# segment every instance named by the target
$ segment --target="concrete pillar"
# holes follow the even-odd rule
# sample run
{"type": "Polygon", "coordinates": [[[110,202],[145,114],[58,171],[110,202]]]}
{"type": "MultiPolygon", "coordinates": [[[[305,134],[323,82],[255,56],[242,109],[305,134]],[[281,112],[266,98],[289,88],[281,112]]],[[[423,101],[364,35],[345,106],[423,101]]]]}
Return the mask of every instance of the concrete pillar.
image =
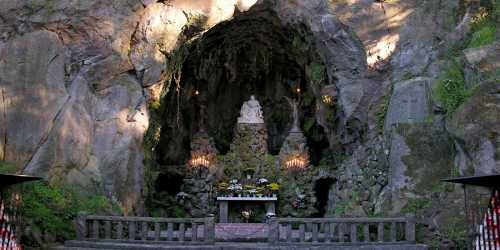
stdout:
{"type": "Polygon", "coordinates": [[[276,214],[275,203],[274,201],[267,201],[265,204],[266,208],[266,212],[269,213],[271,213],[276,214]]]}
{"type": "Polygon", "coordinates": [[[222,223],[227,223],[228,221],[229,210],[228,209],[228,201],[219,201],[219,222],[222,223]]]}

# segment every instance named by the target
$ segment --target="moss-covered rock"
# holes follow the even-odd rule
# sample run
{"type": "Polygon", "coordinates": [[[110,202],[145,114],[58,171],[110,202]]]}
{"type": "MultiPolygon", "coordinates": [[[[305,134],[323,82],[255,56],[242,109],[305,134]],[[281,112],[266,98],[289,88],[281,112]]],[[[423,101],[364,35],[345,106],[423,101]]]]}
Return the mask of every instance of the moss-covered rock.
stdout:
{"type": "Polygon", "coordinates": [[[481,84],[470,99],[460,107],[449,121],[447,127],[464,151],[464,156],[468,159],[461,168],[463,170],[471,169],[467,172],[474,174],[483,174],[500,173],[500,84],[494,81],[486,82],[481,84]]]}

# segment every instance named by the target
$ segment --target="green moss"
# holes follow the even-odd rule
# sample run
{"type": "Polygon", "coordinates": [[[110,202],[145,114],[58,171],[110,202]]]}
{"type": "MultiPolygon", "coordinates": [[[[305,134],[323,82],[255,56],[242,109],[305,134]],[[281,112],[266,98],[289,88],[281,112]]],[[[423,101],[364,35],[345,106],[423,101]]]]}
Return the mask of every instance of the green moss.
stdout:
{"type": "Polygon", "coordinates": [[[5,174],[13,174],[17,172],[17,167],[13,164],[8,162],[2,161],[0,161],[0,173],[5,174]]]}
{"type": "Polygon", "coordinates": [[[405,174],[414,180],[415,184],[414,193],[424,195],[428,193],[433,185],[440,183],[440,179],[448,177],[454,162],[453,142],[448,136],[441,131],[433,128],[431,124],[401,124],[396,127],[398,133],[404,137],[406,143],[411,151],[401,159],[407,167],[405,174]]]}
{"type": "Polygon", "coordinates": [[[467,47],[470,48],[477,48],[486,45],[490,44],[495,41],[496,27],[495,23],[491,22],[488,22],[485,24],[472,34],[472,37],[467,47]]]}
{"type": "Polygon", "coordinates": [[[307,67],[308,74],[314,85],[315,84],[321,84],[323,81],[324,83],[325,73],[325,69],[324,65],[314,62],[307,67]]]}
{"type": "Polygon", "coordinates": [[[382,133],[384,128],[385,122],[386,117],[390,103],[390,101],[393,91],[393,86],[392,84],[390,90],[388,94],[384,96],[383,100],[378,112],[376,113],[377,121],[377,126],[379,130],[380,133],[382,133]]]}
{"type": "Polygon", "coordinates": [[[464,76],[463,69],[459,62],[457,58],[451,58],[451,66],[444,72],[440,78],[440,82],[438,86],[435,91],[435,94],[438,99],[443,105],[448,115],[453,114],[455,110],[471,96],[473,91],[472,89],[467,89],[465,85],[465,81],[464,76]]]}
{"type": "Polygon", "coordinates": [[[403,209],[400,211],[403,213],[408,213],[416,215],[422,214],[424,210],[430,208],[431,204],[431,200],[424,198],[415,198],[413,199],[409,199],[407,203],[403,209]]]}

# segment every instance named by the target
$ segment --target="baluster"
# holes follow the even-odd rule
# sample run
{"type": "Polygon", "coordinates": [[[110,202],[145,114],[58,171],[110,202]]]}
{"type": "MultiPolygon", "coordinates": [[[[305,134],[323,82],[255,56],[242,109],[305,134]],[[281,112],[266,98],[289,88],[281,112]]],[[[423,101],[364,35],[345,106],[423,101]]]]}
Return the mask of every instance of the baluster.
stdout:
{"type": "Polygon", "coordinates": [[[169,222],[167,225],[167,240],[169,241],[173,241],[173,230],[174,224],[169,222]]]}
{"type": "Polygon", "coordinates": [[[185,225],[184,223],[180,223],[179,228],[179,241],[182,241],[180,242],[184,241],[185,233],[185,225]]]}
{"type": "Polygon", "coordinates": [[[105,230],[105,239],[111,239],[111,221],[106,221],[104,222],[105,224],[104,223],[105,230]]]}
{"type": "Polygon", "coordinates": [[[313,243],[317,243],[318,241],[318,224],[313,222],[311,225],[312,227],[312,241],[313,243]]]}
{"type": "Polygon", "coordinates": [[[192,236],[191,241],[195,242],[196,241],[198,240],[198,234],[197,236],[198,231],[197,233],[198,229],[198,224],[195,222],[193,222],[192,225],[192,236]]]}
{"type": "Polygon", "coordinates": [[[148,233],[149,229],[148,222],[142,222],[141,231],[142,231],[141,235],[141,239],[144,241],[147,240],[148,233]]]}
{"type": "Polygon", "coordinates": [[[405,229],[405,240],[409,242],[415,242],[415,217],[412,215],[411,215],[407,217],[407,219],[405,229]]]}
{"type": "Polygon", "coordinates": [[[93,223],[93,227],[92,238],[94,239],[98,239],[99,237],[99,222],[98,220],[94,220],[93,223]]]}
{"type": "Polygon", "coordinates": [[[299,226],[299,242],[305,242],[305,224],[301,223],[299,226]]]}
{"type": "Polygon", "coordinates": [[[333,242],[334,241],[335,229],[335,224],[333,223],[329,223],[330,227],[330,238],[333,242]]]}
{"type": "MultiPolygon", "coordinates": [[[[86,220],[87,214],[83,212],[80,212],[77,217],[77,225],[76,229],[77,239],[80,240],[87,238],[87,218],[86,220]]],[[[0,202],[1,204],[1,200],[0,198],[0,202]]],[[[1,215],[0,217],[1,219],[1,215]]]]}
{"type": "Polygon", "coordinates": [[[396,222],[392,222],[390,228],[390,238],[391,242],[396,242],[396,222]]]}
{"type": "Polygon", "coordinates": [[[215,218],[213,215],[209,215],[209,216],[205,218],[204,227],[204,240],[206,244],[213,244],[215,241],[215,218]]]}
{"type": "Polygon", "coordinates": [[[364,224],[363,226],[364,242],[370,242],[370,238],[369,229],[370,224],[366,223],[368,224],[364,224]]]}
{"type": "Polygon", "coordinates": [[[384,242],[384,224],[383,222],[379,222],[378,225],[378,231],[377,229],[378,237],[378,241],[380,242],[384,242]]]}
{"type": "Polygon", "coordinates": [[[344,225],[346,224],[338,224],[337,229],[338,227],[338,232],[339,242],[343,243],[344,241],[344,225]]]}
{"type": "Polygon", "coordinates": [[[154,238],[155,236],[155,241],[160,241],[161,233],[161,229],[160,224],[159,222],[155,222],[154,225],[154,230],[155,234],[154,238]]]}
{"type": "Polygon", "coordinates": [[[116,237],[116,239],[122,239],[123,237],[123,225],[122,221],[118,221],[116,237]]]}
{"type": "Polygon", "coordinates": [[[286,228],[286,241],[288,242],[292,242],[292,223],[287,223],[286,228]]]}
{"type": "Polygon", "coordinates": [[[352,243],[356,243],[357,241],[357,224],[353,223],[351,223],[350,238],[352,239],[350,239],[352,243]]]}
{"type": "Polygon", "coordinates": [[[135,230],[136,222],[134,221],[130,221],[129,224],[129,240],[135,240],[136,228],[135,230]]]}
{"type": "Polygon", "coordinates": [[[270,218],[268,224],[269,222],[268,244],[275,244],[279,242],[279,223],[276,218],[270,218]]]}
{"type": "Polygon", "coordinates": [[[331,224],[328,222],[324,224],[324,241],[327,242],[331,242],[331,226],[330,228],[331,224]]]}

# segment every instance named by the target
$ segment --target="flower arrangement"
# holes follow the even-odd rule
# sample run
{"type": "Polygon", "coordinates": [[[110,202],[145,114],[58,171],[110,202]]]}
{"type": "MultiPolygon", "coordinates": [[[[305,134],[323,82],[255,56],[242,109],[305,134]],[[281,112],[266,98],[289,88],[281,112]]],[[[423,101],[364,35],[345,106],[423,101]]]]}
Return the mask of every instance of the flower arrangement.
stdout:
{"type": "Polygon", "coordinates": [[[279,184],[275,183],[267,184],[268,182],[266,178],[261,178],[254,184],[248,184],[242,185],[238,180],[234,179],[228,182],[230,183],[224,182],[220,182],[217,186],[217,190],[220,195],[227,196],[225,195],[232,196],[248,196],[252,197],[257,196],[257,197],[270,196],[276,196],[276,195],[280,188],[279,184]]]}
{"type": "Polygon", "coordinates": [[[272,184],[268,184],[267,186],[271,191],[275,191],[275,192],[279,191],[280,187],[281,186],[277,183],[270,183],[272,184]]]}

